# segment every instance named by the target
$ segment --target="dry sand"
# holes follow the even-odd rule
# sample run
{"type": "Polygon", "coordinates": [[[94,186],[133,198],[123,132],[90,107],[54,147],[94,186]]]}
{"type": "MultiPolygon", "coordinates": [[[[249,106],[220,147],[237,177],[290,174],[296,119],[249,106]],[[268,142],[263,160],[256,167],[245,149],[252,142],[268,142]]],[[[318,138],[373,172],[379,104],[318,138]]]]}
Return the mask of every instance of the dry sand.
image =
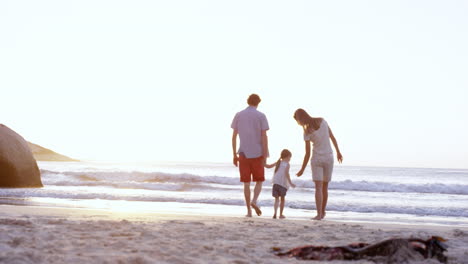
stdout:
{"type": "MultiPolygon", "coordinates": [[[[447,239],[449,263],[468,263],[468,228],[454,228],[438,226],[421,226],[349,223],[326,221],[296,220],[274,220],[267,217],[255,217],[251,218],[239,217],[205,216],[171,213],[126,214],[100,210],[95,210],[26,206],[0,205],[0,263],[302,263],[319,263],[286,258],[279,258],[272,253],[271,247],[279,247],[285,249],[305,245],[319,245],[338,246],[356,242],[375,243],[389,238],[400,237],[414,237],[427,238],[433,235],[441,236],[447,239]]],[[[333,261],[320,263],[374,263],[369,261],[333,261]]],[[[439,261],[425,261],[412,261],[411,263],[439,263],[439,261]]]]}

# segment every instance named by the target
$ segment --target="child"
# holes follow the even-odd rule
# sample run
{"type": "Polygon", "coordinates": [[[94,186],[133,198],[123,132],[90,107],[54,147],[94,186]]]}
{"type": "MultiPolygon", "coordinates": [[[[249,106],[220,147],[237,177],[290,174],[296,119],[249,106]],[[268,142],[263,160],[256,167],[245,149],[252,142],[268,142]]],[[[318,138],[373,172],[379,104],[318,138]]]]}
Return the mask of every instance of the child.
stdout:
{"type": "Polygon", "coordinates": [[[279,218],[282,219],[286,217],[283,214],[286,193],[290,185],[294,188],[296,187],[291,181],[289,173],[290,166],[289,162],[292,156],[291,152],[285,148],[281,153],[280,159],[274,164],[268,165],[267,163],[264,167],[269,168],[275,167],[275,172],[273,177],[273,181],[272,196],[275,197],[274,212],[273,220],[277,218],[277,211],[280,198],[281,198],[280,209],[280,214],[279,218]]]}

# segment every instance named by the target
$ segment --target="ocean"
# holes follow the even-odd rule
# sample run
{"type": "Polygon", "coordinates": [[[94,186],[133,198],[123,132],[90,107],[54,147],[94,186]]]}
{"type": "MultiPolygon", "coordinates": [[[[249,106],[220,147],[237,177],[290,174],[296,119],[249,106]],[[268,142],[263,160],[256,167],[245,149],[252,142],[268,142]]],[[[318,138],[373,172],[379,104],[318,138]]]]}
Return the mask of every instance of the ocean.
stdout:
{"type": "MultiPolygon", "coordinates": [[[[171,211],[186,213],[242,216],[246,213],[242,185],[239,181],[238,170],[230,163],[198,163],[176,162],[143,163],[135,164],[92,162],[38,162],[41,171],[44,188],[32,189],[27,188],[13,189],[0,188],[0,203],[23,205],[52,206],[78,208],[101,209],[150,212],[171,211]]],[[[333,179],[329,186],[329,199],[326,219],[337,221],[352,221],[389,223],[468,226],[468,169],[405,168],[383,167],[364,167],[335,165],[333,179]]],[[[315,216],[314,188],[309,167],[300,179],[294,175],[299,169],[299,165],[291,165],[291,178],[298,187],[289,189],[286,198],[285,215],[291,219],[309,219],[315,216]]],[[[263,211],[262,217],[272,217],[274,199],[271,195],[271,181],[274,169],[266,169],[266,179],[258,202],[263,211]]]]}

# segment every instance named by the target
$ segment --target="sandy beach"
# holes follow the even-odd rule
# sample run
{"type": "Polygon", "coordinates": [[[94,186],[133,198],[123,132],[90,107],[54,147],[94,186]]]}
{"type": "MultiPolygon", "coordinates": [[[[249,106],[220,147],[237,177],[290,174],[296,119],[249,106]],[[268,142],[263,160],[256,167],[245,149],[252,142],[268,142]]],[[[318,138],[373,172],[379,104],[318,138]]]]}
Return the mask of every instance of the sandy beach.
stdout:
{"type": "MultiPolygon", "coordinates": [[[[338,246],[356,242],[374,243],[390,238],[401,237],[405,238],[412,237],[427,238],[433,235],[441,236],[447,239],[448,251],[448,263],[468,263],[468,229],[443,226],[421,226],[355,223],[331,221],[291,220],[273,220],[266,216],[249,218],[242,217],[183,214],[166,212],[158,213],[132,213],[85,209],[30,206],[0,205],[0,263],[306,263],[292,258],[279,258],[272,253],[272,246],[286,249],[306,245],[317,245],[338,246]]],[[[374,263],[364,260],[355,262],[343,261],[334,261],[328,263],[374,263]]],[[[409,263],[440,263],[437,261],[429,260],[420,261],[416,260],[409,263]]]]}

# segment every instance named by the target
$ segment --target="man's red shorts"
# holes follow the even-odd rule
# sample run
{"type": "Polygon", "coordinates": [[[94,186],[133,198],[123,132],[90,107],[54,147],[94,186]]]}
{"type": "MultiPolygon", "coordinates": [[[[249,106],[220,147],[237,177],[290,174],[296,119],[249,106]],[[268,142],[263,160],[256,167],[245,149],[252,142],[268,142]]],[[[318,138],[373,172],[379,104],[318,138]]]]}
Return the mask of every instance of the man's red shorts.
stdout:
{"type": "Polygon", "coordinates": [[[262,182],[265,180],[264,175],[264,159],[262,156],[257,158],[246,158],[243,154],[239,155],[239,161],[240,181],[243,182],[252,182],[250,181],[258,182],[262,182]]]}

